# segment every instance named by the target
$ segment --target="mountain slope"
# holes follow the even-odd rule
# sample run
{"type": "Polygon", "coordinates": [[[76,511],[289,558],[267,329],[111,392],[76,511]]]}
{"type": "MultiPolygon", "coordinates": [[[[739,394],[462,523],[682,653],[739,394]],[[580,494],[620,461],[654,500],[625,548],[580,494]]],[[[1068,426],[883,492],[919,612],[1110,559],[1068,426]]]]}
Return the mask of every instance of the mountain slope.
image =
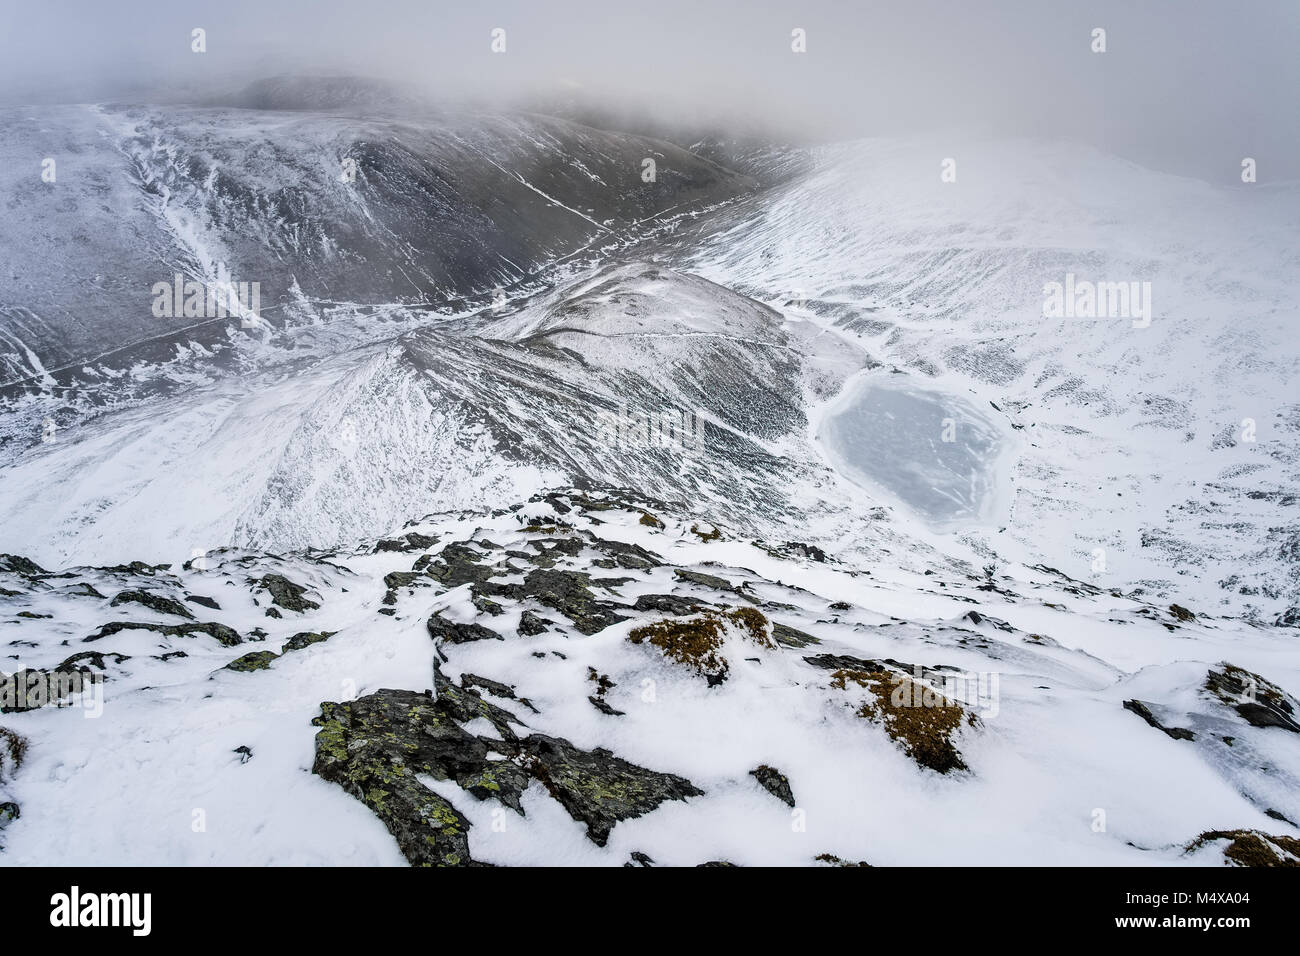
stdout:
{"type": "Polygon", "coordinates": [[[1087,863],[1219,865],[1253,859],[1295,863],[1297,658],[1295,644],[1276,630],[1110,594],[1044,568],[1011,567],[997,576],[946,562],[920,572],[900,571],[888,551],[850,567],[801,544],[752,541],[663,502],[606,491],[558,491],[491,512],[429,516],[356,553],[219,551],[171,568],[139,564],[49,572],[19,557],[0,556],[0,612],[19,641],[25,690],[85,680],[58,708],[45,696],[7,697],[1,727],[25,749],[0,782],[5,860],[185,864],[806,864],[864,861],[876,865],[1087,863]]]}
{"type": "Polygon", "coordinates": [[[226,344],[239,321],[153,316],[153,284],[173,281],[174,273],[199,282],[259,282],[263,316],[273,327],[316,320],[337,304],[404,303],[438,307],[530,281],[560,259],[618,244],[664,213],[707,207],[752,191],[754,181],[669,144],[542,116],[437,114],[405,119],[334,111],[263,111],[213,108],[61,107],[38,112],[19,108],[0,112],[10,170],[0,181],[9,269],[0,280],[0,385],[46,381],[50,371],[112,354],[115,368],[130,364],[137,346],[154,359],[174,352],[175,343],[226,344]],[[52,156],[58,163],[53,184],[26,173],[30,156],[52,156]],[[640,178],[645,157],[658,163],[655,182],[640,178]]]}
{"type": "Polygon", "coordinates": [[[1294,224],[1300,220],[1300,190],[1294,185],[1242,186],[1231,169],[1220,186],[1172,176],[1066,143],[868,140],[816,150],[815,170],[676,236],[691,271],[786,311],[858,335],[879,359],[941,389],[975,394],[1007,415],[1027,440],[1018,468],[1011,518],[1005,534],[983,538],[983,547],[1006,557],[1048,562],[1083,577],[1242,611],[1269,622],[1300,601],[1299,524],[1295,510],[1300,490],[1300,348],[1293,327],[1300,310],[1300,253],[1294,224]],[[1044,318],[1044,286],[1069,277],[1083,283],[1149,283],[1153,315],[1145,326],[1138,317],[1044,318]],[[956,182],[941,181],[941,161],[955,159],[956,182]]]}

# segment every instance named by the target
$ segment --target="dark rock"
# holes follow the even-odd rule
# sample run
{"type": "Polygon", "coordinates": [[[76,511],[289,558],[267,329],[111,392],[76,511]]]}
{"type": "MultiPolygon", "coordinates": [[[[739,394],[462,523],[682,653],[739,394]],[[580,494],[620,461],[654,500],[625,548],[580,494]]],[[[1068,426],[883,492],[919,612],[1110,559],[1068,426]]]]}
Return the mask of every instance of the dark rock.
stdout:
{"type": "Polygon", "coordinates": [[[197,604],[215,610],[221,610],[220,606],[216,600],[209,597],[198,595],[186,595],[185,600],[191,603],[197,604]]]}
{"type": "Polygon", "coordinates": [[[525,578],[523,590],[526,595],[568,617],[579,632],[588,635],[595,634],[610,625],[628,619],[616,613],[614,609],[626,606],[598,600],[588,586],[593,582],[589,575],[577,572],[540,569],[531,571],[525,578]]]}
{"type": "Polygon", "coordinates": [[[512,700],[517,698],[514,689],[509,685],[470,673],[461,674],[461,687],[468,689],[472,687],[476,687],[486,691],[494,696],[512,700]]]}
{"type": "Polygon", "coordinates": [[[1194,732],[1184,728],[1172,728],[1164,726],[1156,719],[1147,703],[1134,699],[1123,701],[1123,707],[1139,716],[1151,726],[1165,733],[1173,739],[1192,741],[1196,739],[1194,732]]]}
{"type": "Polygon", "coordinates": [[[671,774],[655,772],[625,761],[606,750],[581,751],[566,740],[542,735],[531,735],[520,743],[528,759],[526,765],[574,819],[586,824],[589,838],[599,846],[604,846],[613,827],[619,821],[642,816],[668,800],[684,800],[704,793],[686,779],[671,774]]]}
{"type": "Polygon", "coordinates": [[[774,622],[772,636],[775,641],[787,647],[802,648],[812,644],[822,643],[819,639],[802,631],[778,622],[774,622]]]}
{"type": "Polygon", "coordinates": [[[175,600],[143,590],[127,590],[119,593],[112,599],[110,606],[119,606],[125,603],[137,603],[157,612],[173,615],[192,620],[195,616],[184,605],[175,600]]]}
{"type": "Polygon", "coordinates": [[[435,612],[427,621],[427,630],[434,640],[458,644],[487,639],[503,640],[503,636],[477,623],[462,624],[443,618],[440,612],[435,612]]]}
{"type": "Polygon", "coordinates": [[[984,623],[989,625],[999,630],[1010,632],[1015,630],[1014,626],[1004,620],[987,615],[983,615],[976,611],[970,610],[964,617],[977,625],[984,623]]]}
{"type": "Polygon", "coordinates": [[[550,630],[548,625],[553,623],[529,611],[525,610],[521,615],[520,621],[517,630],[520,635],[533,636],[550,630]]]}
{"type": "Polygon", "coordinates": [[[880,661],[858,658],[847,655],[837,655],[823,654],[803,658],[806,662],[821,669],[832,670],[847,669],[873,672],[889,670],[880,661]]]}
{"type": "Polygon", "coordinates": [[[1242,718],[1255,727],[1277,727],[1300,734],[1300,723],[1297,719],[1298,702],[1279,687],[1261,676],[1223,662],[1220,670],[1211,669],[1208,673],[1205,688],[1221,702],[1233,708],[1242,718]]]}
{"type": "Polygon", "coordinates": [[[56,670],[63,671],[75,669],[82,669],[87,666],[92,666],[101,671],[106,669],[106,659],[111,658],[116,665],[129,660],[129,656],[112,652],[103,653],[92,651],[87,651],[72,655],[59,664],[56,670]]]}
{"type": "Polygon", "coordinates": [[[471,825],[454,805],[420,783],[417,774],[426,773],[440,779],[481,771],[486,762],[487,745],[458,727],[433,700],[416,692],[385,689],[350,703],[322,703],[320,715],[312,721],[320,729],[315,738],[314,774],[338,784],[373,810],[396,840],[403,855],[413,865],[442,866],[467,866],[475,863],[470,856],[467,835],[471,825]]]}
{"type": "Polygon", "coordinates": [[[774,796],[791,807],[795,807],[796,803],[787,777],[771,766],[761,765],[755,769],[750,771],[750,775],[754,776],[762,787],[774,796]]]}
{"type": "Polygon", "coordinates": [[[337,632],[327,631],[325,632],[299,632],[290,637],[282,648],[282,653],[300,650],[313,644],[325,641],[337,632]]]}
{"type": "Polygon", "coordinates": [[[636,611],[667,613],[676,616],[687,616],[697,613],[711,604],[691,597],[668,594],[646,594],[638,596],[632,607],[636,611]]]}
{"type": "Polygon", "coordinates": [[[843,868],[870,868],[870,864],[864,861],[853,862],[842,858],[836,855],[828,853],[823,853],[817,855],[814,859],[819,862],[833,866],[843,868]]]}
{"type": "Polygon", "coordinates": [[[720,591],[737,593],[739,589],[729,581],[720,577],[691,570],[678,568],[673,570],[677,579],[720,591]]]}
{"type": "Polygon", "coordinates": [[[256,582],[258,587],[269,592],[274,604],[287,610],[299,612],[318,609],[320,605],[303,597],[308,589],[279,574],[266,574],[256,582]]]}
{"type": "Polygon", "coordinates": [[[426,583],[421,580],[425,575],[412,571],[407,572],[399,571],[394,571],[385,575],[384,584],[389,590],[393,590],[414,585],[418,583],[426,583]]]}
{"type": "Polygon", "coordinates": [[[601,697],[595,696],[589,696],[588,699],[595,707],[603,713],[610,716],[624,716],[625,712],[616,709],[601,697]]]}
{"type": "Polygon", "coordinates": [[[647,570],[661,566],[664,562],[660,556],[638,545],[597,538],[592,538],[591,547],[610,556],[616,565],[623,568],[637,570],[647,570]]]}
{"type": "Polygon", "coordinates": [[[0,553],[0,570],[7,571],[27,577],[42,575],[50,573],[30,560],[22,556],[4,553],[0,553]]]}
{"type": "Polygon", "coordinates": [[[225,665],[223,669],[239,672],[250,672],[269,668],[272,662],[281,655],[272,651],[254,651],[246,654],[225,665]]]}
{"type": "Polygon", "coordinates": [[[414,532],[410,532],[398,539],[386,539],[378,541],[373,549],[374,553],[387,552],[405,552],[417,550],[426,551],[438,543],[438,538],[414,532]]]}
{"type": "Polygon", "coordinates": [[[426,573],[448,589],[454,588],[468,583],[485,582],[494,575],[493,569],[481,563],[481,555],[475,550],[463,544],[453,543],[446,546],[434,561],[426,568],[426,573]]]}
{"type": "Polygon", "coordinates": [[[799,542],[785,542],[781,547],[783,551],[797,555],[819,563],[824,563],[828,560],[826,553],[821,549],[815,546],[799,542]]]}

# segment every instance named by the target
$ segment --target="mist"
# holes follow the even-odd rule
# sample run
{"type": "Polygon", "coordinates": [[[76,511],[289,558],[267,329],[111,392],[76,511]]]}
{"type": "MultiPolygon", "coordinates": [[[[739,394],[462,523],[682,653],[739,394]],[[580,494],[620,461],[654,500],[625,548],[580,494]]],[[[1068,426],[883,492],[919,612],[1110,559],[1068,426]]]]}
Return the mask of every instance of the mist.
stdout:
{"type": "Polygon", "coordinates": [[[670,0],[637,6],[589,0],[437,4],[407,0],[187,3],[170,0],[73,0],[38,4],[6,1],[0,72],[4,103],[206,101],[258,78],[287,74],[376,77],[444,103],[539,108],[561,100],[617,113],[627,124],[650,120],[721,132],[748,131],[798,141],[898,135],[1064,138],[1158,168],[1227,183],[1236,178],[1242,156],[1257,159],[1260,183],[1300,177],[1300,6],[1281,0],[1063,4],[1007,0],[978,4],[917,0],[871,3],[670,0]],[[193,29],[205,30],[206,53],[191,52],[193,29]],[[794,29],[806,31],[806,53],[792,52],[794,29]],[[505,30],[505,53],[490,50],[495,28],[505,30]],[[1105,29],[1106,52],[1094,52],[1096,28],[1105,29]]]}

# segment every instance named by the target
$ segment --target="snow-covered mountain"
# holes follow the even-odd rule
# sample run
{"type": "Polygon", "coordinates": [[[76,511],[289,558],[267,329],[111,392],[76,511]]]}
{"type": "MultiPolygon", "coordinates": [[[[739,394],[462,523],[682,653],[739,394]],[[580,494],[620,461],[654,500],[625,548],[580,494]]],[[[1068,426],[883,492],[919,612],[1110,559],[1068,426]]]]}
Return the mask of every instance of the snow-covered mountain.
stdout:
{"type": "Polygon", "coordinates": [[[68,385],[108,374],[103,368],[175,356],[179,348],[230,344],[229,320],[153,315],[154,285],[179,273],[191,280],[260,282],[262,315],[272,328],[322,320],[356,305],[450,310],[466,299],[527,286],[544,270],[574,256],[594,256],[652,228],[661,217],[724,202],[754,189],[753,180],[665,142],[594,129],[547,116],[438,114],[405,119],[353,110],[71,107],[3,110],[6,271],[0,293],[4,335],[0,352],[0,385],[68,385]],[[54,183],[41,180],[43,155],[55,158],[54,183]],[[656,162],[654,181],[642,179],[646,159],[656,162]]]}
{"type": "Polygon", "coordinates": [[[1101,548],[1105,567],[1093,580],[1211,602],[1270,620],[1300,599],[1297,440],[1300,430],[1300,243],[1300,187],[1293,183],[1254,189],[1227,170],[1224,186],[1171,176],[1073,145],[1018,142],[861,141],[819,151],[813,172],[722,214],[724,221],[682,237],[687,268],[731,288],[840,330],[852,330],[880,358],[935,388],[974,393],[1003,412],[1027,440],[1016,469],[1014,499],[1006,531],[986,543],[1001,556],[1054,564],[1089,577],[1101,548]],[[1153,313],[1148,324],[1129,318],[1044,318],[1044,285],[1068,278],[1091,283],[1149,283],[1153,313]],[[954,159],[956,182],[942,181],[943,160],[954,159]]]}
{"type": "Polygon", "coordinates": [[[818,149],[616,130],[540,114],[458,115],[343,79],[309,87],[279,79],[200,107],[89,106],[1,111],[7,269],[0,273],[0,549],[0,605],[9,660],[40,686],[88,680],[94,722],[60,707],[7,708],[3,797],[23,814],[3,833],[10,859],[33,863],[43,847],[131,862],[1019,863],[1296,862],[1300,588],[1298,345],[1300,188],[1204,184],[1059,143],[867,140],[818,149]],[[263,322],[154,315],[152,287],[175,276],[261,282],[263,322]],[[1046,301],[1053,282],[1073,293],[1082,286],[1132,293],[1114,315],[1062,317],[1046,301]],[[29,158],[57,156],[53,183],[29,158]],[[189,829],[200,809],[214,840],[189,829]]]}

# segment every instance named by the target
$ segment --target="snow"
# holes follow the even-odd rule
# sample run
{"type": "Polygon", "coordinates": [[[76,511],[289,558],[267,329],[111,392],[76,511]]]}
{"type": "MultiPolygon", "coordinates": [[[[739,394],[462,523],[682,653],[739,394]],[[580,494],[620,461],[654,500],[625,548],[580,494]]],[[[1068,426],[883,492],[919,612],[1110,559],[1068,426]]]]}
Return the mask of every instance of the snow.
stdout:
{"type": "MultiPolygon", "coordinates": [[[[532,637],[512,635],[520,608],[480,621],[510,637],[444,647],[448,678],[471,672],[513,685],[539,712],[500,699],[536,732],[564,736],[582,748],[606,747],[628,761],[690,778],[706,794],[618,824],[601,849],[536,785],[526,793],[524,818],[445,782],[425,781],[469,817],[474,858],[501,864],[621,865],[637,849],[664,866],[722,859],[749,865],[805,864],[821,852],[883,865],[995,864],[1211,865],[1212,856],[1183,857],[1181,847],[1204,829],[1252,826],[1279,832],[1246,793],[1290,810],[1295,790],[1269,782],[1300,779],[1300,763],[1282,729],[1258,731],[1225,716],[1241,743],[1265,753],[1280,777],[1207,758],[1187,742],[1171,740],[1120,706],[1130,696],[1207,713],[1198,683],[1223,654],[1297,692],[1300,651],[1281,635],[1226,619],[1205,619],[1169,632],[1156,618],[1124,612],[1141,602],[1067,594],[1048,576],[1026,571],[999,581],[1014,597],[976,590],[972,581],[893,574],[887,557],[862,569],[779,557],[744,539],[699,540],[689,516],[663,513],[663,532],[638,523],[639,510],[565,516],[609,539],[640,544],[672,561],[740,584],[771,605],[765,613],[822,639],[813,649],[761,648],[733,633],[724,652],[733,664],[730,678],[717,688],[626,637],[635,618],[587,637],[555,629],[532,637]],[[998,675],[996,706],[960,742],[971,771],[941,776],[919,767],[885,736],[861,720],[801,657],[814,652],[939,663],[998,675]],[[792,780],[798,814],[760,789],[748,772],[762,762],[777,767],[792,780]],[[608,717],[589,705],[588,667],[614,680],[606,700],[626,716],[608,717]],[[1006,633],[959,617],[972,608],[1017,628],[1006,633]],[[852,601],[850,612],[828,611],[832,599],[852,601]],[[1097,809],[1105,810],[1105,831],[1092,827],[1097,809]],[[1025,639],[1031,633],[1055,638],[1061,646],[1025,639]],[[1069,612],[1045,607],[1068,600],[1069,612]]],[[[105,683],[103,717],[89,720],[73,707],[6,715],[3,724],[31,738],[30,759],[9,786],[24,815],[4,831],[5,857],[13,864],[38,863],[55,855],[74,864],[401,864],[393,839],[361,803],[310,773],[318,703],[362,696],[383,687],[428,688],[435,654],[423,622],[435,610],[460,621],[474,617],[466,588],[404,587],[393,618],[380,615],[383,575],[414,556],[363,552],[325,559],[249,557],[236,552],[213,555],[207,571],[171,569],[187,592],[215,596],[224,610],[200,616],[269,632],[265,642],[223,649],[205,638],[165,638],[148,631],[126,631],[84,647],[130,654],[105,683]],[[322,608],[270,620],[241,583],[271,570],[307,585],[322,608]],[[215,670],[250,649],[275,649],[293,632],[325,629],[339,632],[252,674],[215,670]],[[148,655],[183,647],[188,656],[161,662],[148,655]],[[243,745],[254,752],[246,763],[233,750],[243,745]]],[[[58,641],[82,636],[110,615],[103,602],[40,589],[23,602],[56,618],[21,625],[39,647],[21,653],[25,664],[48,667],[70,652],[58,641]]],[[[473,536],[518,551],[533,537],[514,513],[431,517],[405,529],[438,534],[443,544],[473,536]]],[[[617,600],[629,603],[642,593],[700,593],[664,568],[627,572],[617,600]]],[[[58,589],[88,577],[111,594],[100,573],[80,570],[58,589]]],[[[125,605],[111,616],[151,617],[125,605]]]]}

